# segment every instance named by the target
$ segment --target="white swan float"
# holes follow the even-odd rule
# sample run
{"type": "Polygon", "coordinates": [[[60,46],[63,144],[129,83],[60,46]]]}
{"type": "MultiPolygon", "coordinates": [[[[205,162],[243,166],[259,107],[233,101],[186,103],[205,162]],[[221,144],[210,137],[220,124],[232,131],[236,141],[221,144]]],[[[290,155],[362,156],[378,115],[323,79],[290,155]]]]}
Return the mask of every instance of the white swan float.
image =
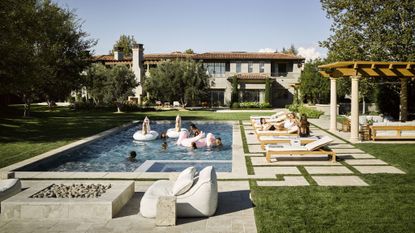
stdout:
{"type": "Polygon", "coordinates": [[[139,129],[137,132],[135,132],[133,136],[134,140],[141,141],[146,141],[155,140],[158,136],[159,135],[156,131],[152,131],[150,127],[150,121],[147,116],[144,120],[143,123],[141,132],[139,129]]]}
{"type": "Polygon", "coordinates": [[[168,129],[166,135],[170,138],[178,138],[181,132],[186,132],[184,133],[188,134],[188,130],[185,128],[181,128],[181,119],[180,115],[177,115],[176,120],[175,128],[172,128],[168,129]]]}
{"type": "Polygon", "coordinates": [[[196,147],[198,148],[207,147],[212,147],[214,144],[216,139],[214,135],[212,133],[208,133],[205,138],[205,133],[201,132],[198,136],[190,138],[188,138],[188,134],[185,133],[181,131],[178,139],[176,143],[179,145],[187,147],[192,147],[192,142],[196,143],[196,147]]]}

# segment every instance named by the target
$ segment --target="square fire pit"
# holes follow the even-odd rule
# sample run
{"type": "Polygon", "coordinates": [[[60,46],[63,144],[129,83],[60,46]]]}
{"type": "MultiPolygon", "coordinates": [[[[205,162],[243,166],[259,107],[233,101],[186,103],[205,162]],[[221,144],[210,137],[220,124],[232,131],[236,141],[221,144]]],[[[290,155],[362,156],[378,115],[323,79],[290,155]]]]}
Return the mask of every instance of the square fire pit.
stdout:
{"type": "Polygon", "coordinates": [[[50,181],[46,182],[41,182],[25,190],[6,200],[1,203],[1,214],[4,219],[80,219],[86,218],[93,219],[110,219],[119,212],[132,196],[134,192],[134,182],[128,181],[59,181],[53,182],[50,181]],[[106,186],[106,191],[98,196],[80,197],[73,198],[71,195],[63,198],[52,195],[34,198],[33,197],[53,186],[53,184],[61,186],[70,187],[74,185],[78,187],[81,184],[86,187],[106,186]]]}

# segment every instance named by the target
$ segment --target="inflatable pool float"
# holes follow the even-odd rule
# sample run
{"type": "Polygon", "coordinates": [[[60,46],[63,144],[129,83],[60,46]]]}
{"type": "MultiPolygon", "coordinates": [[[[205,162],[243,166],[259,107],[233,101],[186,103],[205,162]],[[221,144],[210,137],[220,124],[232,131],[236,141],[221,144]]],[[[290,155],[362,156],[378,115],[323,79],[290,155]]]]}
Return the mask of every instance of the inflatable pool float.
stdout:
{"type": "Polygon", "coordinates": [[[178,138],[181,132],[186,132],[186,134],[188,134],[188,130],[184,128],[181,128],[181,119],[180,115],[177,115],[176,120],[175,128],[172,128],[168,129],[166,135],[170,138],[178,138]]]}
{"type": "Polygon", "coordinates": [[[133,136],[134,140],[141,141],[148,141],[157,139],[158,135],[159,134],[155,131],[152,131],[150,127],[150,121],[147,116],[144,120],[143,123],[142,130],[140,131],[135,132],[133,136]]]}
{"type": "Polygon", "coordinates": [[[195,142],[197,148],[207,147],[211,147],[215,142],[215,137],[213,134],[209,133],[208,133],[205,138],[205,134],[202,132],[197,136],[190,138],[188,138],[188,134],[184,132],[180,132],[180,133],[179,137],[177,141],[177,145],[179,145],[187,147],[191,147],[193,142],[195,142]]]}

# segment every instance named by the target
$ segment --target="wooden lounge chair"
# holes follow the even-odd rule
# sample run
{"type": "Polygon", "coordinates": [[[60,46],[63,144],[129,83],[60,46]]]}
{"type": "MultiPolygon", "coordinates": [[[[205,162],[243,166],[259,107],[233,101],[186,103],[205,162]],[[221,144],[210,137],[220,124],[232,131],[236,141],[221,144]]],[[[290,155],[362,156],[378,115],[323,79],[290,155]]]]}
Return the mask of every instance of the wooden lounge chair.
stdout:
{"type": "Polygon", "coordinates": [[[260,136],[259,139],[258,139],[261,144],[261,147],[264,151],[267,144],[271,144],[290,143],[291,141],[292,140],[297,140],[299,141],[301,145],[307,144],[311,142],[313,142],[321,138],[320,136],[301,137],[295,136],[286,136],[280,135],[282,136],[260,136]]]}
{"type": "Polygon", "coordinates": [[[297,136],[298,128],[296,126],[289,130],[285,129],[286,130],[265,130],[255,129],[255,132],[257,136],[258,141],[260,137],[263,136],[297,136]]]}
{"type": "Polygon", "coordinates": [[[334,162],[336,161],[336,153],[333,151],[320,149],[331,143],[333,139],[327,136],[325,136],[315,141],[310,143],[309,143],[304,146],[281,145],[272,144],[266,145],[266,160],[271,163],[271,155],[307,155],[326,154],[330,157],[331,155],[331,161],[334,162]]]}

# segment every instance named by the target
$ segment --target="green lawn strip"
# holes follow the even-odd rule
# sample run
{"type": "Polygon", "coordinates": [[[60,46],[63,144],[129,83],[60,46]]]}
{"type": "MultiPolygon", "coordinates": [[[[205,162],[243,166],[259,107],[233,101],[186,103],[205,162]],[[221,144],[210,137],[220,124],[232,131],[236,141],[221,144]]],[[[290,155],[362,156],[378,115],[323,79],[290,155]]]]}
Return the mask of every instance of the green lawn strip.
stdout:
{"type": "Polygon", "coordinates": [[[250,182],[252,196],[255,206],[254,210],[258,232],[385,232],[415,232],[415,185],[415,144],[352,144],[356,147],[384,161],[405,171],[408,174],[361,174],[351,166],[341,161],[341,163],[367,182],[371,186],[363,187],[325,187],[314,185],[310,176],[305,170],[303,166],[298,167],[311,186],[305,187],[259,187],[254,181],[250,182]]]}

